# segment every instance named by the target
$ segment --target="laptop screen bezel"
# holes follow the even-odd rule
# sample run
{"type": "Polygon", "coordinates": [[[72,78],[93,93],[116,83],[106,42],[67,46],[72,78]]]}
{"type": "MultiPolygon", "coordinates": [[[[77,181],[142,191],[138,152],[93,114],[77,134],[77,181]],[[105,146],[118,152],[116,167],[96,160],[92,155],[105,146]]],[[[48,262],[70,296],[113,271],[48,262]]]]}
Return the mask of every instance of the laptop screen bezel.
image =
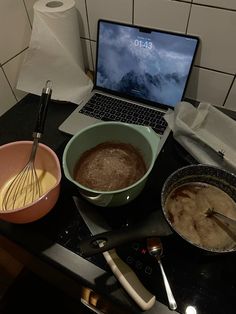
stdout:
{"type": "Polygon", "coordinates": [[[178,36],[187,38],[191,38],[196,40],[196,45],[189,71],[189,74],[185,83],[181,99],[181,101],[184,99],[190,76],[196,57],[200,40],[199,36],[170,31],[146,27],[134,24],[130,24],[121,22],[108,20],[104,19],[98,19],[97,35],[96,56],[95,68],[94,81],[94,89],[103,92],[108,93],[112,95],[130,100],[136,102],[143,103],[155,108],[168,109],[168,108],[173,109],[173,106],[152,101],[122,93],[109,89],[102,87],[97,85],[97,63],[99,47],[99,37],[100,27],[101,23],[110,23],[118,25],[131,27],[136,28],[144,32],[156,32],[178,36]]]}

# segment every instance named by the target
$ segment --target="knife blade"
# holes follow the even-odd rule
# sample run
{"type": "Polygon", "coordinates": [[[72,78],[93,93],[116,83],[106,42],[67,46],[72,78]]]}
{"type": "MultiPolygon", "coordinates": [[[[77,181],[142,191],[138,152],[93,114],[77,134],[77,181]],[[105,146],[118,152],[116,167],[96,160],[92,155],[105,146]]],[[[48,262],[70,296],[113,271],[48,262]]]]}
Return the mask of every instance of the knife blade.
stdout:
{"type": "MultiPolygon", "coordinates": [[[[129,295],[136,303],[142,310],[147,310],[151,308],[154,304],[156,300],[155,296],[150,293],[143,285],[132,269],[118,256],[115,249],[111,249],[102,253],[106,261],[114,274],[122,286],[129,295]]],[[[97,211],[95,208],[91,207],[88,203],[81,199],[76,196],[73,196],[73,199],[78,210],[80,214],[90,231],[94,235],[109,230],[110,228],[106,223],[101,215],[97,211]]]]}

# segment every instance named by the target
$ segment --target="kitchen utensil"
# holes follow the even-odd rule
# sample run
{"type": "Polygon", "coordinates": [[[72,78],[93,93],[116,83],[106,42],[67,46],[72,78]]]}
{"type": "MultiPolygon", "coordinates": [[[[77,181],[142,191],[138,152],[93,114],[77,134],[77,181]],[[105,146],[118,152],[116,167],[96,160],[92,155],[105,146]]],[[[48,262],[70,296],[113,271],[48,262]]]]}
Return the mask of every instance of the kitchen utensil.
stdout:
{"type": "MultiPolygon", "coordinates": [[[[148,310],[154,305],[155,301],[155,296],[150,293],[143,285],[138,278],[131,268],[118,256],[115,249],[113,249],[102,253],[104,257],[110,267],[112,271],[123,287],[134,301],[135,301],[142,310],[148,310]]],[[[90,204],[84,200],[79,199],[78,197],[74,196],[73,199],[78,210],[83,219],[90,231],[93,235],[110,229],[102,217],[95,208],[92,208],[90,204]]]]}
{"type": "Polygon", "coordinates": [[[180,234],[173,225],[171,218],[165,208],[166,201],[171,192],[176,188],[188,182],[198,182],[211,184],[221,189],[231,197],[236,203],[236,177],[234,174],[213,166],[200,164],[195,165],[189,165],[178,169],[166,179],[163,185],[161,193],[161,201],[162,209],[158,209],[154,211],[142,222],[136,225],[124,227],[119,229],[100,234],[81,241],[80,246],[81,252],[86,256],[90,256],[97,253],[109,250],[115,247],[134,240],[139,239],[156,236],[162,237],[163,236],[167,236],[174,231],[179,236],[191,245],[208,252],[224,253],[229,252],[236,251],[236,244],[232,247],[223,249],[219,248],[210,249],[194,243],[189,239],[180,234]],[[104,242],[104,247],[99,247],[97,243],[99,240],[104,242]]]}
{"type": "Polygon", "coordinates": [[[229,227],[231,228],[229,229],[234,229],[236,232],[236,220],[224,215],[225,214],[220,213],[216,211],[212,208],[209,208],[205,213],[207,217],[212,218],[210,217],[215,217],[220,220],[223,224],[229,227]]]}
{"type": "Polygon", "coordinates": [[[85,256],[90,256],[97,253],[107,251],[121,244],[148,237],[157,236],[167,236],[173,233],[170,228],[166,222],[162,212],[157,210],[150,214],[147,219],[143,222],[135,225],[122,227],[122,228],[115,230],[104,232],[80,241],[80,249],[81,253],[85,256]],[[102,247],[98,244],[102,242],[102,247]]]}
{"type": "Polygon", "coordinates": [[[17,208],[21,208],[31,203],[40,197],[42,193],[41,188],[41,184],[39,180],[37,171],[35,167],[35,158],[37,151],[39,141],[43,133],[47,110],[48,104],[49,103],[52,91],[51,86],[51,81],[47,81],[45,86],[42,91],[42,94],[40,100],[40,106],[36,125],[35,129],[33,133],[33,143],[29,159],[25,166],[23,168],[13,179],[9,184],[8,188],[5,190],[2,203],[2,210],[12,210],[17,208]]]}
{"type": "Polygon", "coordinates": [[[14,223],[29,223],[37,220],[49,213],[56,203],[58,199],[60,190],[61,172],[60,162],[55,152],[49,147],[39,142],[35,162],[36,169],[41,169],[45,173],[49,173],[55,180],[55,184],[46,190],[41,197],[30,204],[24,207],[11,210],[2,210],[1,207],[2,202],[1,199],[2,195],[1,191],[7,181],[22,169],[22,166],[25,165],[29,157],[32,147],[32,141],[16,141],[18,142],[13,142],[0,146],[0,170],[1,174],[0,179],[0,219],[3,220],[14,223]]]}
{"type": "Polygon", "coordinates": [[[63,168],[66,178],[78,187],[81,195],[90,202],[95,205],[105,207],[121,206],[128,203],[134,199],[140,194],[144,187],[147,179],[154,165],[157,155],[160,138],[151,128],[137,125],[133,125],[119,122],[102,122],[86,128],[74,135],[66,145],[63,155],[63,168]],[[147,169],[145,175],[133,184],[123,189],[112,191],[97,191],[84,186],[77,182],[74,178],[74,172],[78,161],[82,154],[97,145],[105,142],[113,142],[130,144],[139,151],[143,158],[147,169]]]}
{"type": "Polygon", "coordinates": [[[169,308],[172,310],[173,310],[177,309],[177,305],[174,297],[172,292],[167,278],[161,261],[161,257],[163,253],[163,247],[160,239],[156,237],[152,237],[154,238],[148,238],[147,241],[147,248],[150,255],[155,257],[157,260],[160,267],[163,279],[166,292],[169,304],[169,308]]]}

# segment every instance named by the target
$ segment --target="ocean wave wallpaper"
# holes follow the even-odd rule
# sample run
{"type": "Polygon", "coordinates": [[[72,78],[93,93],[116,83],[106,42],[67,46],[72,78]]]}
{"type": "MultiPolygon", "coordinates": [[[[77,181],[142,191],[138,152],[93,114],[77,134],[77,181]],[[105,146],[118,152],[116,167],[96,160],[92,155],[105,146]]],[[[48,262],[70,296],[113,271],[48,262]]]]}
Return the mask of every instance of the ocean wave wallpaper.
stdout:
{"type": "Polygon", "coordinates": [[[97,64],[97,70],[96,85],[100,87],[128,95],[133,97],[171,106],[175,106],[182,98],[187,79],[190,71],[192,62],[197,44],[197,39],[191,37],[163,32],[153,31],[149,33],[141,30],[138,28],[101,21],[100,24],[100,31],[97,64]]]}

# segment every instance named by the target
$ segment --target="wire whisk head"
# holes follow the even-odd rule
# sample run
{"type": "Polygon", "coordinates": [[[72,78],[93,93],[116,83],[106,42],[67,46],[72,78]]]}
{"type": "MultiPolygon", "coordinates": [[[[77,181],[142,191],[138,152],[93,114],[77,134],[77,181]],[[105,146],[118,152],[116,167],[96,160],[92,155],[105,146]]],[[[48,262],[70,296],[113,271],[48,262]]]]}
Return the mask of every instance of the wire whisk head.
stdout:
{"type": "Polygon", "coordinates": [[[3,193],[2,210],[13,210],[17,208],[21,208],[24,207],[38,199],[41,195],[41,189],[40,182],[38,177],[37,172],[32,161],[30,161],[11,181],[9,181],[5,188],[2,192],[3,193]]]}

